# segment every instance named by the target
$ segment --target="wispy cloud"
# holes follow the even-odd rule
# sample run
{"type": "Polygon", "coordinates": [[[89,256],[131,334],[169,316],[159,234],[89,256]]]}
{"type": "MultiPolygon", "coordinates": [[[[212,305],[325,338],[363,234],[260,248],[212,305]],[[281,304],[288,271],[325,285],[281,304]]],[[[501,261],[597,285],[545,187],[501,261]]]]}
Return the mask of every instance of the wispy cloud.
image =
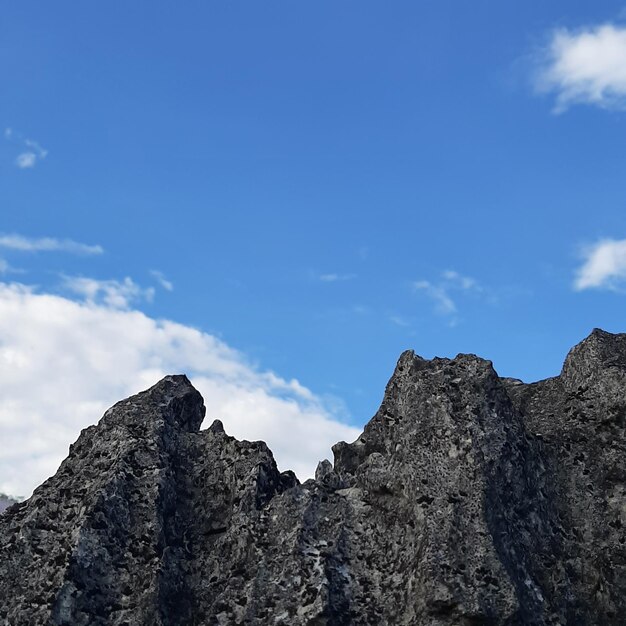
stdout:
{"type": "Polygon", "coordinates": [[[134,304],[143,301],[152,302],[155,291],[152,287],[144,288],[133,281],[129,276],[120,281],[116,280],[101,280],[85,277],[63,276],[63,284],[64,288],[80,296],[89,304],[96,304],[115,309],[128,309],[134,304]]]}
{"type": "Polygon", "coordinates": [[[25,269],[18,268],[12,265],[4,258],[0,258],[0,275],[5,274],[21,274],[25,273],[25,269]]]}
{"type": "Polygon", "coordinates": [[[20,147],[20,152],[15,159],[16,166],[21,169],[26,169],[33,168],[41,160],[45,159],[49,151],[45,149],[36,141],[25,137],[20,133],[15,131],[11,128],[7,127],[4,132],[5,139],[14,143],[20,147]]]}
{"type": "Polygon", "coordinates": [[[82,255],[91,255],[102,254],[104,250],[100,245],[90,245],[81,243],[68,239],[59,239],[47,237],[39,238],[31,238],[16,234],[7,234],[5,235],[0,235],[0,248],[9,249],[26,252],[64,252],[82,255]]]}
{"type": "Polygon", "coordinates": [[[441,273],[441,278],[435,281],[423,280],[415,281],[412,286],[415,291],[424,293],[433,303],[435,312],[448,318],[451,325],[455,325],[458,321],[457,315],[458,309],[454,294],[485,294],[485,289],[473,278],[463,275],[456,271],[452,270],[447,270],[441,273]]]}
{"type": "Polygon", "coordinates": [[[453,270],[447,270],[442,273],[443,278],[449,283],[459,289],[466,291],[470,290],[479,291],[483,291],[483,289],[474,278],[464,276],[453,270]]]}
{"type": "Polygon", "coordinates": [[[172,282],[167,279],[163,273],[157,270],[151,270],[150,273],[164,290],[169,291],[173,291],[174,287],[172,282]]]}
{"type": "Polygon", "coordinates": [[[450,315],[457,312],[457,307],[450,295],[448,291],[449,288],[443,284],[434,284],[429,281],[421,280],[413,283],[414,289],[423,291],[435,304],[436,311],[441,314],[446,315],[450,315]]]}
{"type": "Polygon", "coordinates": [[[20,154],[16,157],[15,162],[18,168],[22,169],[26,169],[34,167],[37,161],[37,156],[35,153],[27,151],[20,154]]]}
{"type": "Polygon", "coordinates": [[[559,29],[553,32],[547,46],[539,53],[535,77],[535,86],[539,92],[555,94],[556,99],[554,112],[561,113],[574,104],[588,104],[605,108],[626,109],[626,27],[608,23],[600,25],[589,26],[575,30],[559,29]]]}
{"type": "Polygon", "coordinates": [[[392,314],[387,317],[391,323],[395,325],[403,328],[407,328],[411,326],[411,322],[402,316],[396,314],[392,314]]]}
{"type": "Polygon", "coordinates": [[[323,274],[318,274],[317,279],[322,282],[328,282],[326,283],[346,281],[356,278],[356,274],[348,274],[328,273],[323,274]]]}
{"type": "Polygon", "coordinates": [[[573,286],[576,291],[580,291],[591,288],[604,289],[616,291],[623,289],[626,284],[626,240],[604,239],[582,249],[583,264],[578,268],[573,286]]]}

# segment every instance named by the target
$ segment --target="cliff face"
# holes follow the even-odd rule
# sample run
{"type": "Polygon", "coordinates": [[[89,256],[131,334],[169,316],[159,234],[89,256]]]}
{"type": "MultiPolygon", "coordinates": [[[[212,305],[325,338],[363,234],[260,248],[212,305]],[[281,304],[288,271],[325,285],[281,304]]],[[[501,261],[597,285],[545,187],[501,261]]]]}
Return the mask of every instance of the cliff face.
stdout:
{"type": "Polygon", "coordinates": [[[354,443],[334,446],[335,463],[321,462],[315,478],[300,485],[291,472],[279,473],[266,444],[235,441],[216,420],[208,430],[198,430],[205,414],[202,399],[184,376],[169,376],[150,389],[111,407],[97,426],[84,430],[54,477],[0,517],[0,624],[96,625],[101,624],[275,624],[279,625],[406,624],[450,625],[507,624],[622,624],[626,610],[626,336],[596,331],[569,353],[560,376],[534,384],[499,378],[489,362],[471,355],[428,361],[404,352],[389,383],[381,408],[354,443]]]}

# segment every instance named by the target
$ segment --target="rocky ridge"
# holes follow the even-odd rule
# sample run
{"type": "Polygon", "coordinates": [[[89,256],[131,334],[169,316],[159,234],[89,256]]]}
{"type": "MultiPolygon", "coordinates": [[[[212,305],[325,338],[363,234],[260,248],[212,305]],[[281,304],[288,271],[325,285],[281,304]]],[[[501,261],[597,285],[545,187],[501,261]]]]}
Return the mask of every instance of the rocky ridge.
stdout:
{"type": "Polygon", "coordinates": [[[533,384],[498,377],[490,362],[472,355],[426,361],[412,352],[404,352],[388,385],[382,405],[356,442],[334,445],[334,463],[320,462],[315,479],[300,484],[292,472],[279,472],[269,449],[263,442],[238,441],[226,434],[219,420],[199,431],[205,412],[202,399],[185,376],[169,376],[150,389],[112,406],[97,425],[84,430],[57,472],[27,499],[0,515],[0,624],[100,625],[170,624],[335,625],[622,624],[626,609],[626,336],[596,331],[569,352],[560,376],[533,384]]]}

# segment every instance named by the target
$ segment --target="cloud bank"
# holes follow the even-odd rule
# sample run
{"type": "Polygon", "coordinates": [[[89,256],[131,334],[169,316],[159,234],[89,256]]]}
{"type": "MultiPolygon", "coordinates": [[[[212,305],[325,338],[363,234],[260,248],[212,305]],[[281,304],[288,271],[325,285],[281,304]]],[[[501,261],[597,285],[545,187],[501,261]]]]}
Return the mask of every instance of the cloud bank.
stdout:
{"type": "Polygon", "coordinates": [[[118,400],[148,387],[168,373],[186,372],[204,397],[207,408],[206,428],[215,417],[222,420],[228,433],[240,438],[265,440],[273,451],[281,469],[293,469],[301,479],[311,476],[317,461],[330,455],[330,446],[338,440],[355,440],[360,430],[341,422],[322,400],[295,380],[287,380],[251,365],[242,354],[215,337],[190,327],[167,320],[156,320],[139,311],[87,297],[82,301],[42,292],[21,284],[0,283],[0,374],[3,391],[0,395],[0,491],[26,497],[36,485],[54,473],[81,429],[96,422],[107,408],[118,400]]]}
{"type": "Polygon", "coordinates": [[[626,240],[605,239],[583,249],[583,263],[577,271],[574,283],[574,289],[578,291],[593,288],[599,289],[618,290],[624,287],[626,283],[626,240]]]}
{"type": "Polygon", "coordinates": [[[556,98],[554,111],[559,114],[575,104],[586,104],[615,109],[626,109],[626,27],[618,26],[609,23],[577,30],[559,29],[554,31],[548,44],[539,56],[538,67],[535,77],[535,86],[541,92],[554,94],[556,98]]]}

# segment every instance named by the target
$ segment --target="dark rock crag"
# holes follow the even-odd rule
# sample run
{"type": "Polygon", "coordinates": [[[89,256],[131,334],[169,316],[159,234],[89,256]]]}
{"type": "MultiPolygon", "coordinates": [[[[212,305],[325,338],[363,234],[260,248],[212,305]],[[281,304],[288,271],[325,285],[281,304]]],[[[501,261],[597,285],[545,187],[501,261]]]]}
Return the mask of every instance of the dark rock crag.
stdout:
{"type": "Polygon", "coordinates": [[[355,443],[334,446],[334,463],[320,462],[315,479],[300,484],[292,472],[280,473],[266,444],[229,438],[218,420],[202,432],[203,400],[185,376],[168,376],[152,388],[111,407],[98,424],[83,431],[55,476],[40,486],[29,500],[14,505],[0,517],[0,625],[46,625],[337,625],[624,624],[626,608],[626,337],[597,330],[569,352],[560,376],[533,384],[498,377],[490,362],[471,355],[427,361],[408,351],[401,356],[380,408],[355,443]]]}

